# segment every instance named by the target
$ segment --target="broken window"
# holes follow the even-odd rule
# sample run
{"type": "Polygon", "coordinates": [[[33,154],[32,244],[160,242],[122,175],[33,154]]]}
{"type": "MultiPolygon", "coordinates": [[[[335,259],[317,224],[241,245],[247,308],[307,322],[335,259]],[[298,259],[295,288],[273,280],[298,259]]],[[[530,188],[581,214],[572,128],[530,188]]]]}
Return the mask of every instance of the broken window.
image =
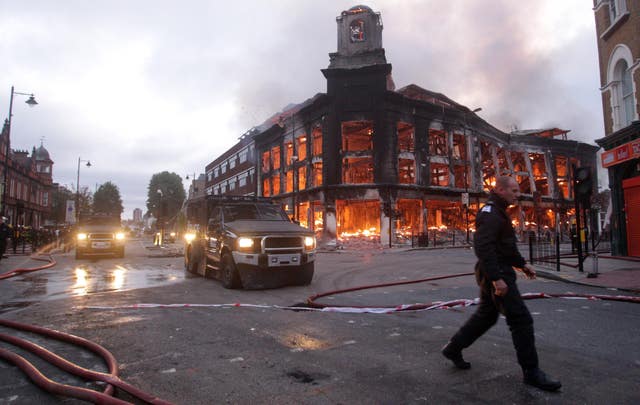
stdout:
{"type": "Polygon", "coordinates": [[[427,222],[428,229],[443,231],[449,229],[465,229],[466,219],[465,215],[463,214],[462,205],[460,202],[453,202],[434,200],[430,200],[426,202],[427,211],[428,215],[427,222]]]}
{"type": "Polygon", "coordinates": [[[467,154],[466,137],[461,134],[453,134],[453,144],[452,157],[456,159],[467,160],[467,154]]]}
{"type": "Polygon", "coordinates": [[[294,156],[294,151],[293,144],[294,143],[289,140],[284,143],[285,163],[288,167],[289,166],[293,163],[293,161],[292,157],[294,156]]]}
{"type": "Polygon", "coordinates": [[[275,195],[273,196],[280,194],[280,176],[281,175],[277,174],[272,177],[272,195],[275,195]]]}
{"type": "Polygon", "coordinates": [[[270,177],[269,179],[268,177],[263,179],[263,183],[262,194],[264,197],[270,197],[271,195],[271,190],[270,177]]]}
{"type": "Polygon", "coordinates": [[[302,203],[298,203],[297,210],[296,215],[297,213],[297,218],[295,218],[299,223],[299,225],[304,227],[309,228],[309,202],[300,202],[302,203]]]}
{"type": "Polygon", "coordinates": [[[399,161],[399,183],[404,184],[415,184],[415,163],[413,159],[404,159],[400,158],[399,161]]]}
{"type": "Polygon", "coordinates": [[[447,140],[447,136],[446,132],[441,130],[429,129],[429,154],[433,156],[448,156],[447,140]]]}
{"type": "Polygon", "coordinates": [[[414,129],[413,125],[402,122],[397,123],[398,141],[398,152],[414,152],[415,147],[414,134],[414,129]]]}
{"type": "Polygon", "coordinates": [[[293,178],[294,171],[290,170],[286,172],[285,185],[285,192],[288,193],[293,192],[293,183],[294,185],[293,178]]]}
{"type": "Polygon", "coordinates": [[[431,167],[431,186],[441,186],[445,187],[449,186],[449,168],[448,164],[437,163],[431,162],[430,169],[431,167]]]}
{"type": "Polygon", "coordinates": [[[530,180],[528,174],[527,175],[523,174],[522,175],[518,174],[515,176],[516,180],[519,185],[519,187],[520,193],[525,194],[531,194],[531,185],[530,180]]]}
{"type": "Polygon", "coordinates": [[[525,158],[522,152],[511,152],[511,158],[514,172],[528,172],[525,161],[525,158]]]}
{"type": "Polygon", "coordinates": [[[323,183],[323,178],[322,169],[323,163],[321,162],[315,162],[317,163],[313,163],[313,186],[318,187],[322,185],[323,183]]]}
{"type": "Polygon", "coordinates": [[[313,142],[312,147],[312,156],[322,156],[322,128],[319,126],[317,126],[313,128],[312,133],[312,138],[313,142]]]}
{"type": "Polygon", "coordinates": [[[374,183],[373,168],[373,159],[370,157],[352,157],[352,158],[343,158],[343,183],[347,184],[374,183]]]}
{"type": "Polygon", "coordinates": [[[366,237],[375,238],[379,237],[380,207],[380,200],[353,201],[347,200],[336,200],[337,227],[337,231],[339,239],[347,239],[353,237],[366,237]]]}
{"type": "Polygon", "coordinates": [[[560,198],[568,198],[569,194],[569,176],[568,161],[567,157],[563,156],[555,156],[555,163],[558,189],[560,194],[560,198]]]}
{"type": "Polygon", "coordinates": [[[373,125],[371,121],[351,121],[342,123],[342,148],[344,152],[352,152],[372,150],[373,148],[373,125]]]}
{"type": "Polygon", "coordinates": [[[546,169],[545,159],[545,155],[540,153],[529,153],[529,157],[531,161],[532,171],[533,176],[537,191],[541,193],[544,197],[549,195],[548,177],[546,169]]]}
{"type": "Polygon", "coordinates": [[[500,175],[510,175],[511,171],[509,167],[505,150],[501,147],[497,147],[497,155],[499,167],[499,171],[500,175]]]}
{"type": "Polygon", "coordinates": [[[454,172],[455,188],[462,188],[466,189],[470,187],[470,183],[471,177],[468,165],[463,165],[456,164],[454,167],[454,172]]]}
{"type": "Polygon", "coordinates": [[[486,191],[490,191],[495,185],[496,181],[494,159],[493,161],[492,145],[488,142],[482,141],[480,142],[481,150],[482,171],[483,179],[483,189],[486,191]]]}
{"type": "Polygon", "coordinates": [[[297,157],[299,161],[305,160],[307,157],[307,139],[306,134],[303,134],[303,135],[296,138],[297,148],[297,157]]]}
{"type": "Polygon", "coordinates": [[[280,146],[276,146],[271,149],[272,163],[272,168],[277,171],[280,167],[280,146]]]}
{"type": "Polygon", "coordinates": [[[270,151],[268,150],[262,153],[262,173],[268,173],[270,170],[270,151]]]}
{"type": "Polygon", "coordinates": [[[306,183],[307,185],[306,176],[306,166],[302,165],[304,166],[300,166],[297,170],[298,184],[298,190],[302,190],[306,189],[306,183]]]}

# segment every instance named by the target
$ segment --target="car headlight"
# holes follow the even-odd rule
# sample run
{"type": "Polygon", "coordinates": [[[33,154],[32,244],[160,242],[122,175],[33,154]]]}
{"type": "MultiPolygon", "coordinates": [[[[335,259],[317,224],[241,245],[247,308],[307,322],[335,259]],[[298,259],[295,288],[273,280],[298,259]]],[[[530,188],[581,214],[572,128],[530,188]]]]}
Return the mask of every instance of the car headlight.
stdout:
{"type": "Polygon", "coordinates": [[[170,235],[171,237],[175,237],[176,236],[176,232],[171,232],[170,235]]]}
{"type": "Polygon", "coordinates": [[[316,240],[314,236],[305,236],[304,239],[304,243],[305,247],[307,250],[311,250],[315,248],[316,246],[316,240]]]}
{"type": "Polygon", "coordinates": [[[195,233],[186,233],[184,236],[185,241],[188,243],[190,243],[195,239],[196,235],[195,233]]]}
{"type": "Polygon", "coordinates": [[[117,232],[119,233],[116,233],[115,238],[117,240],[124,240],[125,236],[125,234],[121,232],[117,232]]]}
{"type": "Polygon", "coordinates": [[[86,240],[87,238],[87,234],[85,233],[78,233],[77,236],[77,240],[86,240]]]}
{"type": "Polygon", "coordinates": [[[245,237],[240,237],[237,242],[238,244],[238,248],[241,249],[249,249],[253,247],[254,243],[253,239],[245,237]]]}

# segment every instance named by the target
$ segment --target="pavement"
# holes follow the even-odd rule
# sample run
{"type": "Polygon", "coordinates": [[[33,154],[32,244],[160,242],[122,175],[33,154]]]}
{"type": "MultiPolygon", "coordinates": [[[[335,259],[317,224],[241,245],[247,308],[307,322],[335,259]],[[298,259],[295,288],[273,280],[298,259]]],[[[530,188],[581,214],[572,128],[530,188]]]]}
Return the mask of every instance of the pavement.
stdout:
{"type": "Polygon", "coordinates": [[[599,254],[596,261],[592,256],[587,257],[583,263],[583,272],[579,272],[577,257],[562,257],[561,262],[560,271],[557,271],[555,265],[545,265],[533,264],[539,277],[547,278],[566,282],[631,292],[640,293],[640,258],[628,257],[618,257],[607,254],[599,254]]]}

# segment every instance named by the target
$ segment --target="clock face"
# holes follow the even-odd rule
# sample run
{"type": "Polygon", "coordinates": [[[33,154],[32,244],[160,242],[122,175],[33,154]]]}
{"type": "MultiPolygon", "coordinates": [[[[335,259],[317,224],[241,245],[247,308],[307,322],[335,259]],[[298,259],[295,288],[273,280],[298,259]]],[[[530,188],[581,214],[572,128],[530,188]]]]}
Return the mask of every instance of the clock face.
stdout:
{"type": "Polygon", "coordinates": [[[365,41],[365,37],[364,22],[363,20],[354,20],[350,25],[350,42],[361,42],[365,41]]]}

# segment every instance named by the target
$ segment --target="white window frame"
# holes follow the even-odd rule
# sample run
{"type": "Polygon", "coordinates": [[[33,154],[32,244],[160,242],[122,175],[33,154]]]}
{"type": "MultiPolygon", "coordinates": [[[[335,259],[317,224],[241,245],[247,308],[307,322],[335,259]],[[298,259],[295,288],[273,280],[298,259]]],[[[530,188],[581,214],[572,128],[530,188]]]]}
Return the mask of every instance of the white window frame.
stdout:
{"type": "Polygon", "coordinates": [[[610,57],[608,66],[607,77],[607,85],[602,89],[610,92],[610,100],[612,115],[612,133],[627,126],[633,121],[638,119],[638,112],[636,109],[637,101],[636,99],[637,89],[633,80],[634,74],[639,65],[633,63],[634,59],[629,48],[623,44],[619,44],[615,48],[610,57]],[[625,73],[631,76],[632,94],[623,94],[622,83],[623,76],[625,73]],[[622,61],[626,62],[627,68],[626,72],[621,72],[619,66],[622,61]],[[631,112],[625,111],[629,108],[633,108],[631,112]],[[630,116],[630,120],[626,119],[630,116]]]}

